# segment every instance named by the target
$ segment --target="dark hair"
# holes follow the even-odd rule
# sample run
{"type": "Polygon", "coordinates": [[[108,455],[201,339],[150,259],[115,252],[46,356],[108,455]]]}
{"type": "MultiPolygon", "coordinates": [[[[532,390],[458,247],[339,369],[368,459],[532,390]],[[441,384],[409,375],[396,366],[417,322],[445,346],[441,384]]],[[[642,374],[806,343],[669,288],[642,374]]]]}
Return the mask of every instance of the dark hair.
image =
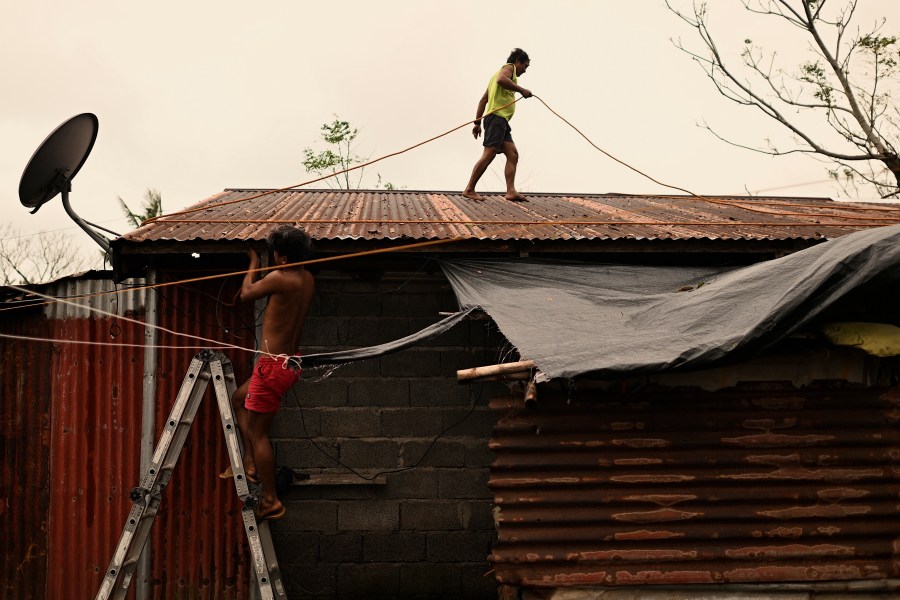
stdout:
{"type": "Polygon", "coordinates": [[[312,243],[308,234],[302,229],[286,225],[278,227],[269,233],[267,237],[267,245],[270,250],[276,251],[287,258],[288,262],[292,263],[303,261],[310,257],[312,253],[312,243]]]}
{"type": "Polygon", "coordinates": [[[520,48],[515,48],[511,53],[507,59],[507,63],[511,63],[518,62],[523,64],[530,61],[528,55],[525,51],[520,48]]]}

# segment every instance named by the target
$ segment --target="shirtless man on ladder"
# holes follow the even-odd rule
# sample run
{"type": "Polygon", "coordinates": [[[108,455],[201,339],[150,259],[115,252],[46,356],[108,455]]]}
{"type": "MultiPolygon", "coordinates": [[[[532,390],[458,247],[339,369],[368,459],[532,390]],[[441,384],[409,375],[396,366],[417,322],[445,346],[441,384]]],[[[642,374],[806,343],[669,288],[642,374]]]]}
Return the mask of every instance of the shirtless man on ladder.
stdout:
{"type": "MultiPolygon", "coordinates": [[[[310,306],[315,284],[313,277],[302,265],[273,270],[257,280],[255,270],[259,268],[260,256],[251,249],[249,270],[245,275],[239,295],[240,301],[249,302],[264,298],[268,299],[262,323],[261,355],[250,379],[237,388],[232,398],[233,405],[244,448],[244,469],[248,480],[261,483],[262,492],[257,511],[257,518],[275,520],[284,516],[286,509],[277,497],[275,479],[275,456],[268,434],[284,394],[300,379],[300,369],[288,362],[289,357],[297,355],[302,328],[310,306]]],[[[272,231],[267,238],[268,249],[274,253],[274,265],[290,264],[306,260],[311,254],[310,237],[300,229],[289,226],[282,226],[272,231]]],[[[226,478],[233,475],[230,467],[219,476],[226,478]]]]}

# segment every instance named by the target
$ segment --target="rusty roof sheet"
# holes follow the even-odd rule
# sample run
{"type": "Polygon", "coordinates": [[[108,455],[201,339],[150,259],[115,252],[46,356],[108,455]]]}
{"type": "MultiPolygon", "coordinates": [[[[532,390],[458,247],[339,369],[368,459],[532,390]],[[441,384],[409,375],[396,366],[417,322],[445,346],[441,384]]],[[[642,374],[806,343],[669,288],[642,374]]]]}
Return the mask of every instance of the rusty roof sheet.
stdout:
{"type": "Polygon", "coordinates": [[[529,202],[508,202],[499,195],[487,195],[484,202],[471,201],[458,193],[426,191],[301,190],[228,189],[197,204],[147,224],[123,236],[126,242],[264,239],[274,225],[285,223],[303,227],[316,240],[437,240],[464,237],[483,240],[568,240],[669,239],[751,240],[828,239],[870,227],[900,223],[900,205],[840,202],[825,198],[595,194],[529,194],[529,202]]]}
{"type": "Polygon", "coordinates": [[[756,382],[710,393],[688,388],[645,388],[628,394],[602,388],[559,390],[539,386],[537,401],[529,409],[521,396],[495,397],[490,406],[500,415],[489,445],[495,456],[490,476],[498,538],[489,559],[501,584],[526,587],[740,584],[890,579],[898,576],[898,455],[898,390],[852,387],[835,382],[821,382],[799,389],[776,383],[756,382]]]}

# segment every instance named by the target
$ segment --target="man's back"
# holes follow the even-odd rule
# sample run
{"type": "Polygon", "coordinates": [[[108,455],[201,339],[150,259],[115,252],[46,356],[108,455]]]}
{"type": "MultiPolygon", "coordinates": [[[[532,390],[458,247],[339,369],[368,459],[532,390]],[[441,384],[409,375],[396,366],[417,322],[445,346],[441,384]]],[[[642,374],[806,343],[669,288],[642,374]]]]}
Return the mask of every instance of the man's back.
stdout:
{"type": "Polygon", "coordinates": [[[314,278],[306,269],[281,269],[268,274],[266,278],[273,278],[272,292],[268,298],[268,302],[263,318],[263,329],[260,350],[272,354],[283,354],[292,355],[297,353],[303,326],[310,306],[315,285],[314,278]]]}

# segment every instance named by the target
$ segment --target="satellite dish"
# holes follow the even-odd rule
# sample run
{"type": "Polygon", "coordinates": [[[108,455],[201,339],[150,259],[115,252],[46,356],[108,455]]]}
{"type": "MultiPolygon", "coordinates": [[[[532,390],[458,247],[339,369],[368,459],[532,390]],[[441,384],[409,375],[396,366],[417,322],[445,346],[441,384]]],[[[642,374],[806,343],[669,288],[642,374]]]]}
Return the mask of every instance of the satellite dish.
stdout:
{"type": "Polygon", "coordinates": [[[57,194],[61,194],[63,206],[71,218],[93,239],[106,251],[109,251],[109,240],[97,233],[71,209],[68,198],[72,180],[86,160],[92,149],[97,136],[99,125],[98,117],[91,113],[82,113],[68,120],[55,129],[41,144],[30,159],[21,177],[19,188],[20,202],[34,214],[44,204],[54,198],[57,194]]]}

